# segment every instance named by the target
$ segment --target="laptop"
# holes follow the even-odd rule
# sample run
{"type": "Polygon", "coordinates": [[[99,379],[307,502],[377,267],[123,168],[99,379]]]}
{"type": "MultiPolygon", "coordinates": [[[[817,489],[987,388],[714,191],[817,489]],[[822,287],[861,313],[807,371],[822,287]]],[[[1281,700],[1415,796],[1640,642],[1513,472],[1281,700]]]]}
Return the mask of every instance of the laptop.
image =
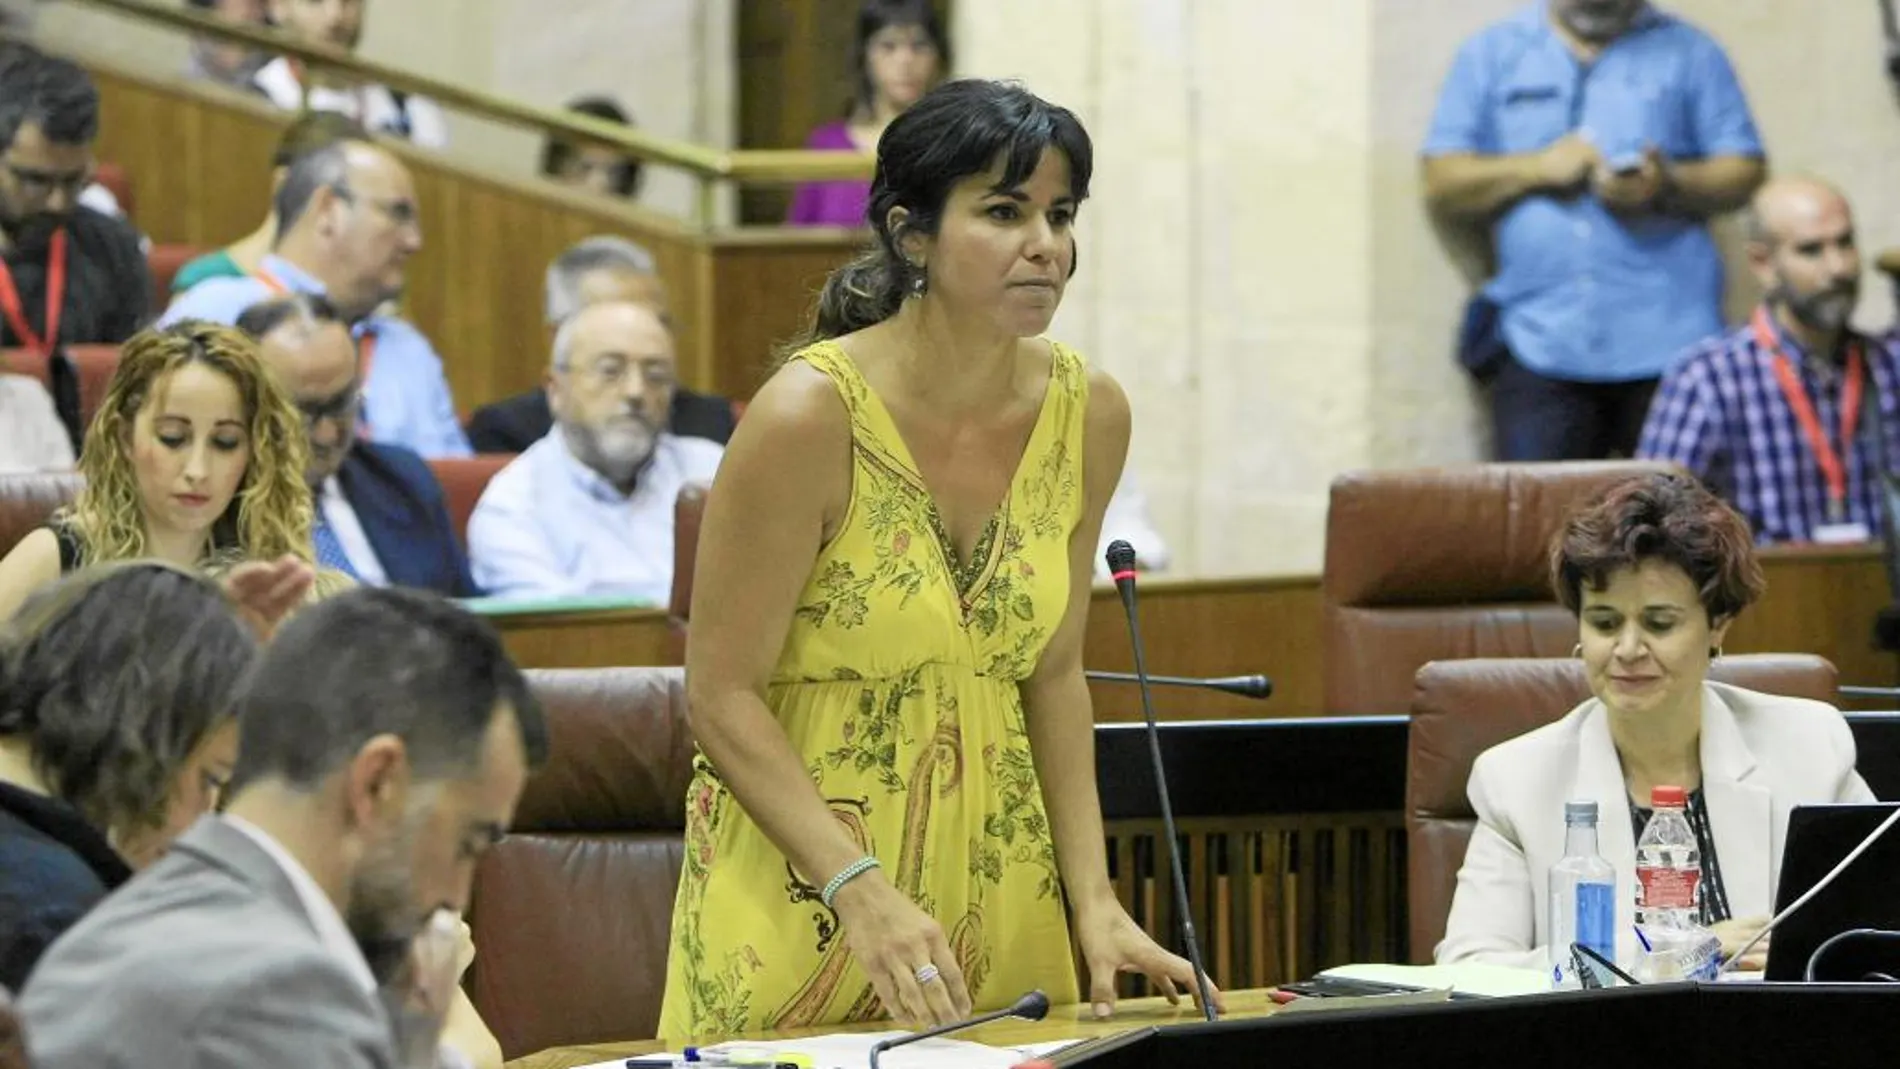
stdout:
{"type": "MultiPolygon", "coordinates": [[[[1768,981],[1800,981],[1815,950],[1828,939],[1846,930],[1865,928],[1900,932],[1900,827],[1890,829],[1799,911],[1781,922],[1772,934],[1764,977],[1768,981]]],[[[1775,905],[1777,915],[1816,884],[1898,807],[1894,803],[1809,805],[1794,807],[1790,816],[1775,905]]],[[[1872,948],[1841,947],[1830,952],[1824,973],[1840,981],[1874,971],[1892,974],[1900,967],[1900,954],[1891,942],[1872,948]]]]}

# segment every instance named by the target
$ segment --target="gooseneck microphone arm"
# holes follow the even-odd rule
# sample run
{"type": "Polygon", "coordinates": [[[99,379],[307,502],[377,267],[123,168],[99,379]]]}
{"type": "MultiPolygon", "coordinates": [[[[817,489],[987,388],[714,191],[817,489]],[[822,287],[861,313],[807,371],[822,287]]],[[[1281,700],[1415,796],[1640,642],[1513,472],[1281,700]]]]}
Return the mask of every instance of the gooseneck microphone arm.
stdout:
{"type": "Polygon", "coordinates": [[[1146,669],[1135,594],[1135,551],[1127,541],[1117,540],[1108,545],[1105,558],[1123,604],[1129,627],[1134,664],[1146,726],[1170,863],[1175,903],[1181,926],[1188,958],[1194,973],[1195,987],[1204,1018],[1211,1022],[1215,1017],[1208,976],[1201,954],[1191,915],[1177,830],[1175,824],[1160,745],[1160,738],[1146,669]]]}
{"type": "Polygon", "coordinates": [[[869,1054],[869,1069],[879,1069],[881,1055],[888,1050],[926,1039],[970,1028],[1004,1018],[1013,1017],[1034,1021],[1044,1019],[1050,1007],[1049,999],[1044,992],[1037,990],[1024,995],[1010,1006],[952,1023],[879,1041],[871,1047],[869,1054]]]}
{"type": "MultiPolygon", "coordinates": [[[[1261,674],[1236,676],[1200,678],[1150,675],[1145,678],[1150,685],[1167,686],[1215,690],[1251,699],[1267,699],[1273,691],[1272,680],[1261,674]]],[[[1098,682],[1137,683],[1142,680],[1136,674],[1091,670],[1084,673],[1086,679],[1098,682]]]]}

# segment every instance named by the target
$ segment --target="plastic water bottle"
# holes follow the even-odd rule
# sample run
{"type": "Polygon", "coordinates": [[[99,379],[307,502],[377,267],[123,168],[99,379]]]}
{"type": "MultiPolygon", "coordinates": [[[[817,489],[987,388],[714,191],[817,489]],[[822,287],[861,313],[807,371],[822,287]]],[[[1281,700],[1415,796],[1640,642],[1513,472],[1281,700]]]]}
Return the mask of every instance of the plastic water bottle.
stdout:
{"type": "Polygon", "coordinates": [[[1720,940],[1700,923],[1701,871],[1698,842],[1686,815],[1687,792],[1676,786],[1654,786],[1652,794],[1653,815],[1638,841],[1636,853],[1636,926],[1641,946],[1634,975],[1642,982],[1677,980],[1715,980],[1720,962],[1720,940]]]}
{"type": "Polygon", "coordinates": [[[1594,800],[1566,802],[1564,809],[1566,833],[1565,856],[1551,867],[1549,875],[1549,950],[1554,988],[1574,988],[1582,985],[1572,955],[1572,943],[1588,947],[1610,961],[1615,961],[1615,869],[1598,852],[1598,806],[1594,800]]]}

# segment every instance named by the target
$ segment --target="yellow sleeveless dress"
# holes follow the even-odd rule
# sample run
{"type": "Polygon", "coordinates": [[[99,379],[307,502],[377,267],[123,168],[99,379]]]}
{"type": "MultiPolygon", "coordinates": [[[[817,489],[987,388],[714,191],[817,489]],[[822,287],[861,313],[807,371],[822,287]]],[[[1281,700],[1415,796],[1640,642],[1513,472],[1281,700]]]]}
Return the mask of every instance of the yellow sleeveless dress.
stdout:
{"type": "MultiPolygon", "coordinates": [[[[1070,587],[1069,543],[1084,506],[1082,459],[1088,376],[1079,356],[1057,344],[1043,405],[1008,494],[966,565],[958,562],[929,494],[888,412],[843,350],[822,342],[795,356],[832,378],[849,411],[854,444],[851,500],[843,526],[815,561],[770,686],[767,700],[835,815],[882,865],[885,875],[943,925],[978,1010],[1004,1006],[1028,990],[1041,987],[1057,1005],[1077,1000],[1077,980],[1050,829],[1028,739],[1019,684],[1031,675],[1065,611],[1070,587]]],[[[674,915],[659,1036],[670,1042],[887,1017],[809,874],[794,872],[700,754],[687,796],[684,864],[674,915]]]]}

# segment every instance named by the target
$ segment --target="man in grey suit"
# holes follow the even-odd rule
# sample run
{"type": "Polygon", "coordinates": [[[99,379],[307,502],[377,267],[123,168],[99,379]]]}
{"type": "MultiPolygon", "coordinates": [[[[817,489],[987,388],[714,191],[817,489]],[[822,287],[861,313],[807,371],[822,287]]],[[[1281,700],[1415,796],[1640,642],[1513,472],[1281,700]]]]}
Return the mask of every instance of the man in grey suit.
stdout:
{"type": "Polygon", "coordinates": [[[475,862],[507,828],[527,774],[546,755],[546,726],[523,678],[487,624],[433,595],[405,589],[355,589],[299,613],[274,637],[238,700],[242,740],[226,813],[203,818],[161,860],[95,909],[42,958],[19,1003],[38,1068],[188,1066],[254,1069],[261,1066],[386,1067],[429,1065],[456,980],[452,928],[444,944],[439,910],[464,907],[475,862]]]}

